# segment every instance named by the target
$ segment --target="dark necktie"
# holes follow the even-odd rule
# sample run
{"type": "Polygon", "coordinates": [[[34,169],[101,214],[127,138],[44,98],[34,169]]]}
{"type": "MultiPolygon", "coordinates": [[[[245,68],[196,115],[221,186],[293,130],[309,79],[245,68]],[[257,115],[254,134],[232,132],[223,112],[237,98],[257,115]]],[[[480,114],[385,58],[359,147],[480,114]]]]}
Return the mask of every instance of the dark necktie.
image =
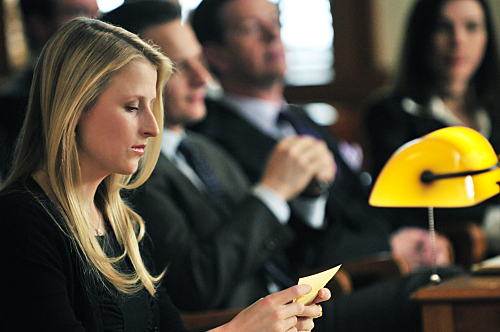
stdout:
{"type": "Polygon", "coordinates": [[[295,114],[292,111],[289,107],[285,107],[285,108],[281,110],[278,116],[277,122],[278,126],[284,122],[289,123],[295,130],[298,135],[308,135],[316,138],[321,139],[316,131],[312,128],[306,124],[295,114]]]}
{"type": "MultiPolygon", "coordinates": [[[[294,129],[298,135],[308,135],[320,140],[323,140],[316,131],[303,121],[286,105],[280,112],[278,116],[277,123],[278,126],[283,123],[289,123],[294,129]]],[[[319,181],[313,178],[307,189],[308,194],[304,195],[310,195],[316,197],[323,192],[328,189],[329,185],[326,181],[319,181]]]]}
{"type": "Polygon", "coordinates": [[[184,138],[180,143],[177,150],[182,154],[188,163],[193,169],[204,184],[208,191],[208,195],[215,207],[227,218],[230,214],[232,209],[230,203],[221,186],[213,170],[206,162],[203,158],[197,146],[190,141],[189,138],[184,138]]]}
{"type": "Polygon", "coordinates": [[[292,286],[296,284],[294,280],[293,280],[286,274],[272,261],[268,261],[264,263],[264,268],[268,274],[269,281],[273,282],[280,290],[291,287],[292,286]]]}

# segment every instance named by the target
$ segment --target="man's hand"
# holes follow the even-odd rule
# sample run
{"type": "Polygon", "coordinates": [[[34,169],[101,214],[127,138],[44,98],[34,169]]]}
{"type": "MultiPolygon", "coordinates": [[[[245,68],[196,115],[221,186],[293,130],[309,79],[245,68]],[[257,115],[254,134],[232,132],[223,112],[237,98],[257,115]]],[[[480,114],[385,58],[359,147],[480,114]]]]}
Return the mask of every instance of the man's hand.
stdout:
{"type": "MultiPolygon", "coordinates": [[[[432,266],[432,249],[430,231],[418,228],[404,228],[393,235],[390,242],[394,256],[404,259],[408,264],[411,272],[421,267],[428,267],[432,266]]],[[[451,244],[447,238],[436,233],[436,266],[446,266],[450,264],[452,248],[451,244]]]]}
{"type": "Polygon", "coordinates": [[[317,196],[325,190],[333,180],[335,175],[336,167],[333,156],[323,141],[307,136],[291,136],[285,138],[278,143],[269,158],[261,182],[261,184],[273,190],[285,200],[289,200],[297,195],[307,189],[307,194],[317,196]]]}

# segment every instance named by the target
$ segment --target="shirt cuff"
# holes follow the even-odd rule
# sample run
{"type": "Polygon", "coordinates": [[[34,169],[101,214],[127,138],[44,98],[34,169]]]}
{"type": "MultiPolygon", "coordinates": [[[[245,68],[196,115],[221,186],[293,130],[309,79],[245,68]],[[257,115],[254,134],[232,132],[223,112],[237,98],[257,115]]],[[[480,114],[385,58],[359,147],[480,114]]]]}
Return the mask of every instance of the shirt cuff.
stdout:
{"type": "Polygon", "coordinates": [[[328,190],[327,192],[317,197],[306,197],[298,196],[290,202],[291,207],[295,214],[299,216],[308,226],[314,229],[319,229],[323,227],[325,223],[325,217],[326,205],[328,197],[328,190]]]}
{"type": "Polygon", "coordinates": [[[262,185],[258,185],[253,187],[251,191],[253,195],[263,202],[275,216],[281,224],[287,224],[290,217],[291,212],[287,202],[274,192],[273,190],[262,185]]]}
{"type": "Polygon", "coordinates": [[[492,253],[496,255],[500,253],[500,206],[495,204],[487,207],[484,213],[482,225],[486,235],[489,249],[492,253]]]}

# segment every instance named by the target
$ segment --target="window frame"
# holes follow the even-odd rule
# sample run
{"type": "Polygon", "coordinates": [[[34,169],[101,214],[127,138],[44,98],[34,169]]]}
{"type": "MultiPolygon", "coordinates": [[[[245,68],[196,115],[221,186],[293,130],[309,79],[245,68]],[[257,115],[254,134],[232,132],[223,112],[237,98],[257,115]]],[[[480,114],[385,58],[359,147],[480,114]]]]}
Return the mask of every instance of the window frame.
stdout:
{"type": "Polygon", "coordinates": [[[310,102],[323,102],[343,105],[349,108],[357,108],[361,106],[372,92],[384,84],[386,76],[376,67],[375,59],[372,17],[372,0],[358,0],[354,1],[330,0],[334,31],[334,45],[335,59],[334,63],[335,77],[331,83],[323,85],[305,86],[285,86],[285,97],[289,102],[302,104],[310,102]]]}

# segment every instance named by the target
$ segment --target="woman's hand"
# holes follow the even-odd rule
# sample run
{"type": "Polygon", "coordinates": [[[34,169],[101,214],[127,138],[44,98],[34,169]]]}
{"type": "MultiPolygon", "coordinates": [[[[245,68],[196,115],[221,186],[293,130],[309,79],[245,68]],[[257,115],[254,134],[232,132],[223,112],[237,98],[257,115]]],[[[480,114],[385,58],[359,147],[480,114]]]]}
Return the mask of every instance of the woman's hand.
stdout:
{"type": "Polygon", "coordinates": [[[313,318],[320,315],[321,309],[316,303],[330,299],[330,293],[328,289],[321,289],[313,303],[307,306],[298,302],[293,302],[293,300],[307,294],[312,290],[311,285],[297,285],[276,293],[267,296],[259,300],[244,310],[228,323],[211,331],[216,332],[262,332],[266,331],[275,332],[283,332],[310,331],[314,327],[313,318]]]}
{"type": "Polygon", "coordinates": [[[313,302],[305,307],[303,312],[298,318],[297,322],[296,327],[298,331],[311,331],[314,326],[313,319],[321,317],[323,313],[321,305],[316,304],[330,299],[331,295],[330,290],[326,288],[322,288],[318,293],[317,297],[313,301],[313,302]]]}

